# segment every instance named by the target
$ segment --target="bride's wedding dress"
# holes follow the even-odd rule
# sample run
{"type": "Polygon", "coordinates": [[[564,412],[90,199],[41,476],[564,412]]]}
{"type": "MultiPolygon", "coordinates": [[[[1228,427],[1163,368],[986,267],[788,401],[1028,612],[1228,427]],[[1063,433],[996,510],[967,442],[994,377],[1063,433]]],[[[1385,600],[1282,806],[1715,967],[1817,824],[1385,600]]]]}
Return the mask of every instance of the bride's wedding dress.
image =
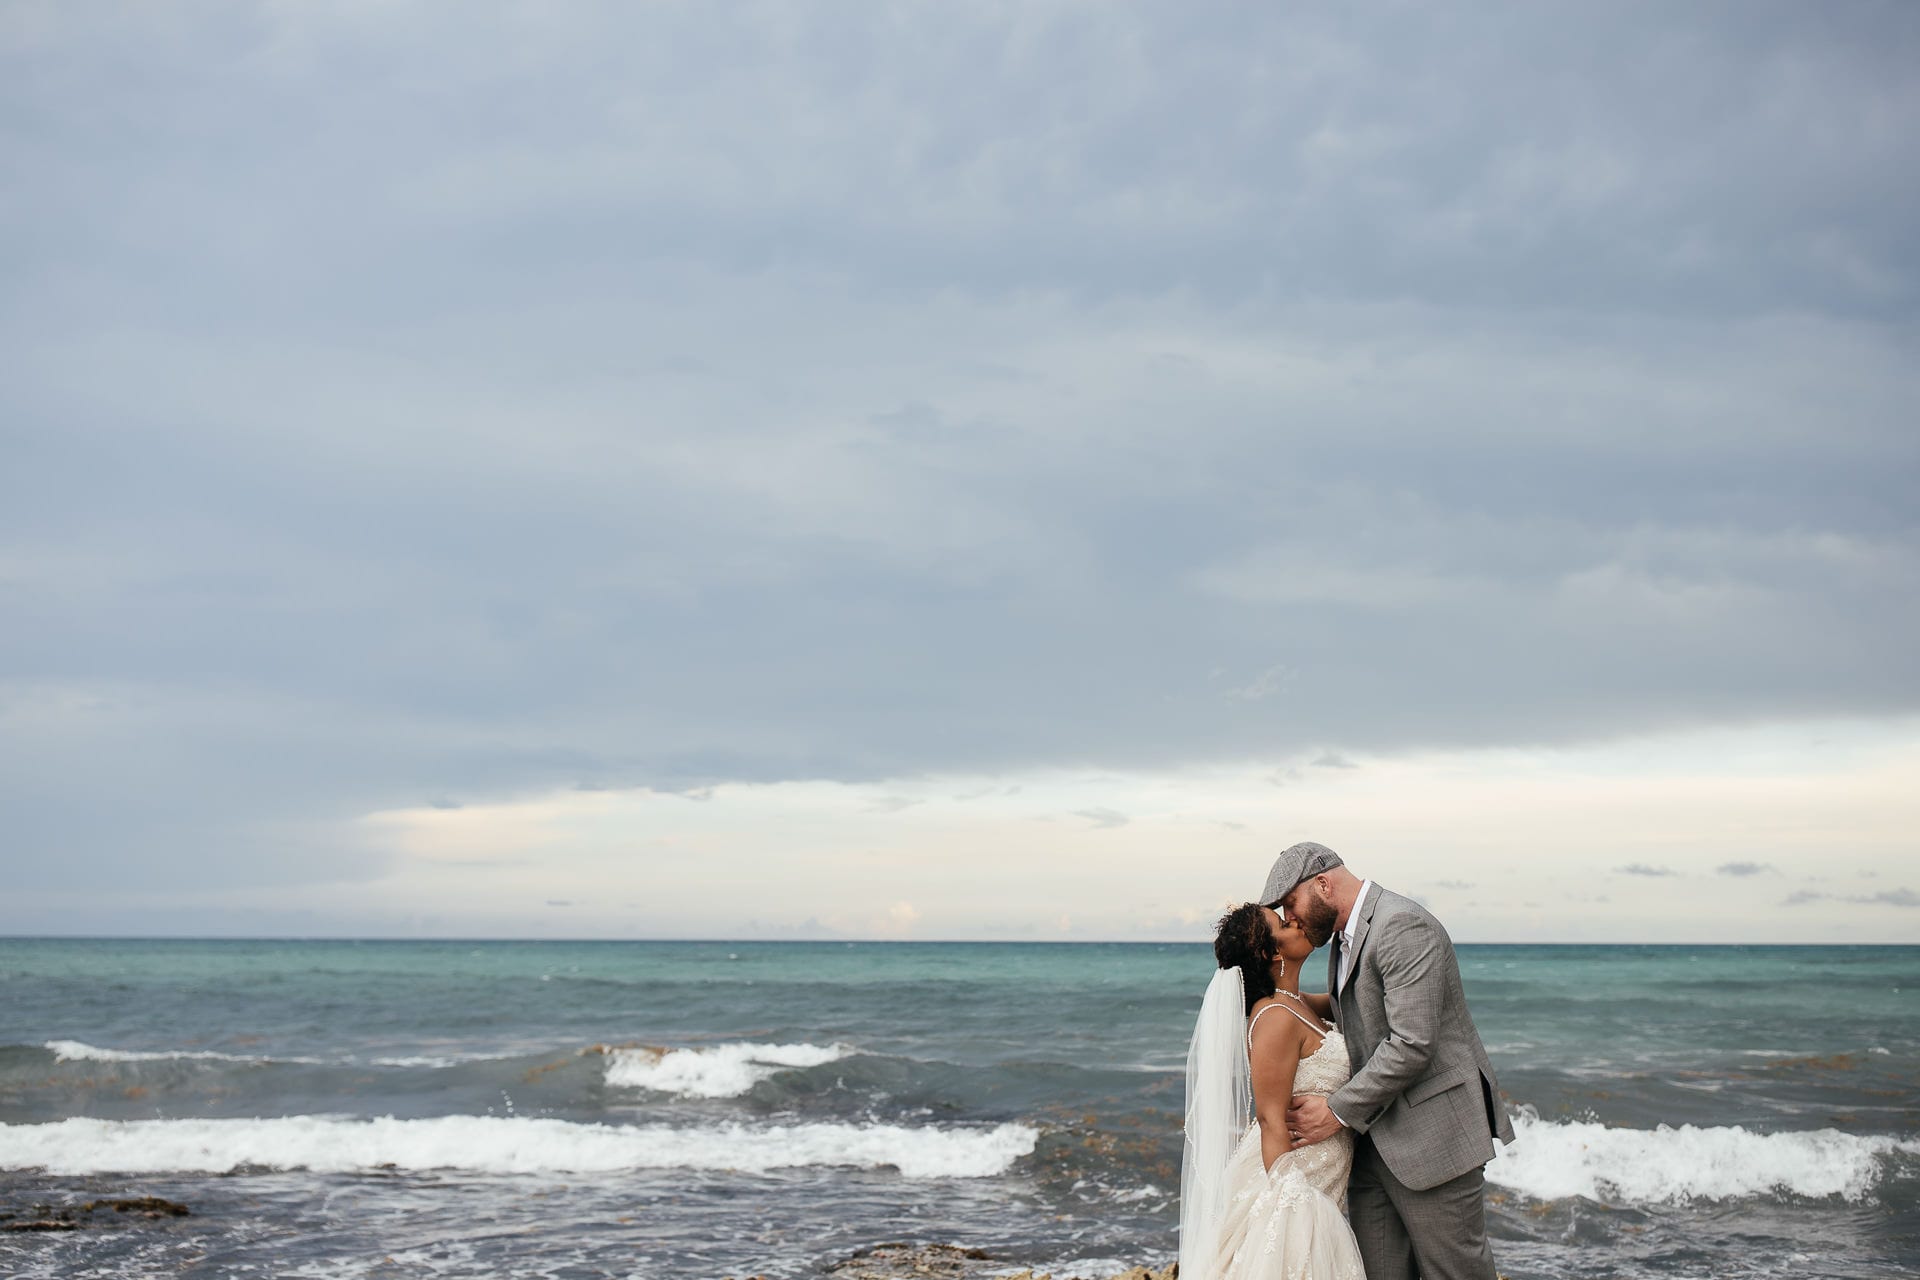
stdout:
{"type": "MultiPolygon", "coordinates": [[[[1231,1154],[1224,1175],[1225,1192],[1214,1260],[1206,1273],[1224,1280],[1365,1280],[1356,1242],[1344,1214],[1353,1147],[1352,1133],[1344,1128],[1324,1141],[1295,1148],[1277,1157],[1271,1169],[1263,1168],[1260,1129],[1257,1119],[1247,1127],[1231,1154]]],[[[1344,1040],[1337,1029],[1328,1029],[1319,1048],[1298,1063],[1293,1093],[1329,1096],[1347,1082],[1351,1072],[1344,1040]]],[[[1249,1043],[1254,1022],[1278,1008],[1301,1019],[1321,1035],[1320,1029],[1282,1002],[1260,1010],[1246,1026],[1249,1043]]]]}

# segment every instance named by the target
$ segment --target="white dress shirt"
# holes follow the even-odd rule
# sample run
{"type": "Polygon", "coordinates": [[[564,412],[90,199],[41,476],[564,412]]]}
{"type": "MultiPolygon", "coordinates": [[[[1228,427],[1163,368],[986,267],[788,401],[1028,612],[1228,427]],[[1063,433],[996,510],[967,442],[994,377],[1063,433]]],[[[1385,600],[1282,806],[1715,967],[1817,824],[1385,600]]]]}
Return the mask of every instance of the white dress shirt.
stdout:
{"type": "Polygon", "coordinates": [[[1373,887],[1369,878],[1363,881],[1347,919],[1347,923],[1341,931],[1341,962],[1338,980],[1338,990],[1345,991],[1351,970],[1356,929],[1362,918],[1362,909],[1369,892],[1373,887]]]}
{"type": "MultiPolygon", "coordinates": [[[[1336,990],[1344,991],[1351,973],[1354,950],[1355,931],[1362,918],[1362,908],[1372,887],[1372,881],[1364,879],[1349,913],[1345,927],[1340,930],[1340,943],[1341,947],[1340,966],[1336,990]]],[[[1343,1127],[1352,1128],[1330,1107],[1328,1108],[1343,1127]]]]}

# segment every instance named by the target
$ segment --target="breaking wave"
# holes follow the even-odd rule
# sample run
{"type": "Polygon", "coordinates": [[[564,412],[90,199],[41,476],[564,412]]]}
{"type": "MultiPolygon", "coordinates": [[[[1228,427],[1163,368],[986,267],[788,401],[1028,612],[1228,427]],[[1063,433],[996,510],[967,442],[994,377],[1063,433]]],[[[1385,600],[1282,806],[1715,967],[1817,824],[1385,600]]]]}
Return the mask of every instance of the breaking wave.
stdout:
{"type": "Polygon", "coordinates": [[[1517,1142],[1486,1167],[1487,1180],[1540,1201],[1578,1196],[1609,1203],[1642,1204],[1731,1199],[1779,1193],[1811,1198],[1863,1199],[1886,1173],[1893,1157],[1920,1155],[1920,1142],[1882,1135],[1854,1135],[1832,1130],[1762,1134],[1739,1127],[1662,1126],[1652,1130],[1616,1128],[1593,1122],[1548,1122],[1523,1114],[1516,1118],[1517,1142]]]}
{"type": "Polygon", "coordinates": [[[854,1051],[846,1045],[730,1043],[702,1047],[671,1049],[644,1047],[609,1049],[605,1080],[611,1086],[644,1089],[686,1097],[719,1098],[740,1096],[750,1091],[755,1084],[784,1070],[817,1066],[841,1059],[854,1051]]]}
{"type": "MultiPolygon", "coordinates": [[[[54,1053],[57,1061],[135,1062],[181,1060],[205,1060],[255,1064],[269,1061],[264,1057],[195,1050],[143,1051],[103,1048],[73,1040],[53,1040],[45,1043],[44,1048],[54,1053]]],[[[285,1059],[282,1061],[314,1061],[307,1059],[285,1059]]]]}
{"type": "Polygon", "coordinates": [[[39,1169],[55,1175],[184,1171],[218,1173],[246,1167],[345,1173],[387,1167],[406,1170],[451,1169],[513,1174],[672,1168],[757,1172],[811,1166],[894,1168],[909,1178],[996,1176],[1033,1151],[1039,1131],[1012,1122],[988,1128],[934,1128],[816,1123],[751,1127],[736,1123],[691,1128],[589,1124],[550,1119],[467,1116],[415,1119],[302,1116],[289,1118],[108,1121],[77,1117],[43,1124],[0,1125],[0,1169],[39,1169]]]}

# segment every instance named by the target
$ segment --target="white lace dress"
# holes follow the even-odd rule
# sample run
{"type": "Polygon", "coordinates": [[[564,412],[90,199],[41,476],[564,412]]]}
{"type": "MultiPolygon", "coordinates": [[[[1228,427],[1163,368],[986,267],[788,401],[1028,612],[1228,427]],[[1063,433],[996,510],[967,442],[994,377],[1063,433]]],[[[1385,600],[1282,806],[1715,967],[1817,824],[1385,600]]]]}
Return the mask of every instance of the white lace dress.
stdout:
{"type": "MultiPolygon", "coordinates": [[[[1210,1272],[1224,1280],[1364,1280],[1364,1269],[1345,1212],[1347,1184],[1352,1161],[1352,1134],[1344,1128],[1323,1142],[1298,1147],[1281,1155],[1270,1170],[1263,1168],[1259,1123],[1253,1122],[1241,1139],[1227,1167],[1228,1202],[1221,1225],[1219,1262],[1210,1272]]],[[[1344,1041],[1339,1031],[1328,1029],[1319,1049],[1298,1063],[1293,1093],[1329,1096],[1346,1082],[1351,1074],[1344,1041]]],[[[1277,1003],[1255,1014],[1255,1019],[1275,1008],[1292,1009],[1277,1003]]]]}

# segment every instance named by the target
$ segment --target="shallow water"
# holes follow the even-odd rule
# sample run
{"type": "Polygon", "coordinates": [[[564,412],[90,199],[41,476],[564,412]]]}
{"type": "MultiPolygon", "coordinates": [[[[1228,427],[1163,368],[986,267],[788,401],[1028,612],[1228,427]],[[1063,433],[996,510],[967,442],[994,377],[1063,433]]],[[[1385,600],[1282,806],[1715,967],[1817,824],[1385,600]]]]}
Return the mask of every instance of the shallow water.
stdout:
{"type": "MultiPolygon", "coordinates": [[[[147,1193],[191,1204],[194,1217],[58,1235],[0,1236],[0,1272],[23,1275],[548,1276],[800,1276],[867,1243],[900,1237],[977,1244],[1012,1262],[1094,1274],[1174,1256],[1182,1059],[1211,958],[1204,946],[1049,944],[312,942],[0,940],[0,1194],[9,1208],[147,1193]]],[[[1496,1255],[1507,1276],[1896,1276],[1920,1267],[1920,948],[1466,947],[1460,949],[1472,1007],[1520,1121],[1521,1143],[1489,1168],[1496,1255]]]]}

